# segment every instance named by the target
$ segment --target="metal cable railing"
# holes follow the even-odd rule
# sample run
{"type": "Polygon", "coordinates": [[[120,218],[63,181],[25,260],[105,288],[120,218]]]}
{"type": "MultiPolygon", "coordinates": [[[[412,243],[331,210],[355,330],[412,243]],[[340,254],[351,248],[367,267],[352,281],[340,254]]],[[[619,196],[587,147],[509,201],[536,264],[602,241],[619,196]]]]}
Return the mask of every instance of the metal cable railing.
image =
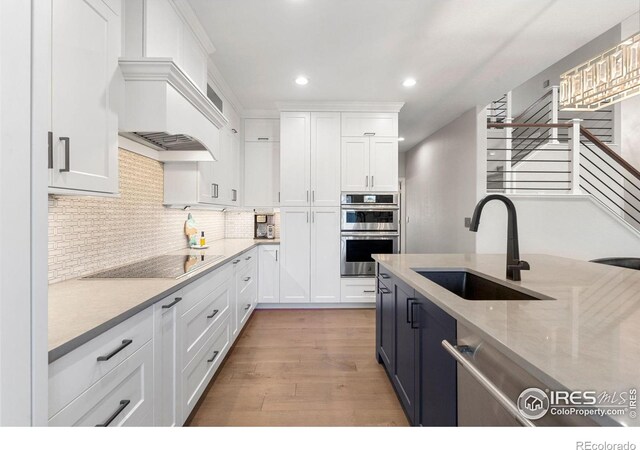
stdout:
{"type": "Polygon", "coordinates": [[[487,191],[511,194],[536,192],[543,194],[561,193],[570,194],[589,194],[631,225],[640,230],[640,172],[614,151],[593,132],[583,125],[581,119],[574,119],[570,122],[554,124],[542,123],[488,123],[487,150],[487,191]],[[523,150],[513,150],[513,135],[529,136],[533,131],[545,137],[518,138],[533,143],[534,147],[523,157],[515,160],[514,152],[523,150]],[[551,142],[547,137],[552,131],[555,137],[551,142]]]}
{"type": "Polygon", "coordinates": [[[508,102],[509,104],[508,94],[504,94],[501,98],[492,102],[487,108],[487,121],[493,123],[504,123],[508,116],[508,102]]]}

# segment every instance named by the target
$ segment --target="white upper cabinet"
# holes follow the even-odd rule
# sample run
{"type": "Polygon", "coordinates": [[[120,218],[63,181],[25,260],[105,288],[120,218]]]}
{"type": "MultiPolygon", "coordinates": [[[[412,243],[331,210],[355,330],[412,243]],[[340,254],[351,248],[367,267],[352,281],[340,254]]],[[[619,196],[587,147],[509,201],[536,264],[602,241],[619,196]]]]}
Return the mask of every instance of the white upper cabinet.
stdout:
{"type": "Polygon", "coordinates": [[[359,112],[357,113],[342,113],[342,136],[347,137],[369,136],[382,137],[398,137],[398,113],[369,113],[359,112]]]}
{"type": "Polygon", "coordinates": [[[280,141],[280,122],[278,119],[260,118],[248,118],[244,120],[245,126],[245,141],[252,142],[265,142],[280,141]]]}
{"type": "Polygon", "coordinates": [[[63,0],[54,0],[51,4],[51,130],[49,155],[50,159],[50,187],[58,189],[58,193],[70,190],[100,193],[114,193],[118,191],[118,135],[117,98],[121,78],[118,68],[118,60],[120,49],[120,18],[109,5],[118,5],[118,1],[106,3],[101,0],[79,0],[71,2],[63,0]]]}
{"type": "Polygon", "coordinates": [[[269,208],[278,206],[278,197],[280,178],[280,151],[278,142],[261,142],[247,141],[245,144],[245,164],[244,171],[245,175],[244,186],[244,206],[269,208]]]}
{"type": "Polygon", "coordinates": [[[310,137],[311,129],[311,114],[307,112],[282,112],[281,117],[281,130],[280,137],[281,141],[280,154],[280,206],[310,206],[310,151],[311,141],[310,137]]]}
{"type": "Polygon", "coordinates": [[[311,205],[316,206],[340,206],[340,180],[341,162],[340,153],[341,149],[340,118],[340,113],[329,112],[327,113],[311,113],[311,175],[310,179],[311,185],[311,205]]]}
{"type": "Polygon", "coordinates": [[[355,137],[351,138],[342,138],[342,191],[365,191],[369,190],[369,158],[370,138],[366,137],[355,137]]]}
{"type": "Polygon", "coordinates": [[[398,190],[398,142],[397,138],[380,138],[376,137],[370,139],[370,154],[369,158],[370,174],[370,186],[372,191],[383,192],[393,192],[398,190]]]}

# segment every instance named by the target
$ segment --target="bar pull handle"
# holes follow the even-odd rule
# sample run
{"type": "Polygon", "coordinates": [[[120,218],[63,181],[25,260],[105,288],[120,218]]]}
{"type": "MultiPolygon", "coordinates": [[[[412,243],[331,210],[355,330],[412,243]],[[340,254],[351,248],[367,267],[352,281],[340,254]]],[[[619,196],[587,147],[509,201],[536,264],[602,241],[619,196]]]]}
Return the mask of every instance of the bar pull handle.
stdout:
{"type": "Polygon", "coordinates": [[[306,201],[309,202],[309,190],[307,190],[306,193],[306,201]]]}
{"type": "Polygon", "coordinates": [[[248,256],[244,259],[248,261],[249,260],[253,257],[252,256],[248,256]]]}
{"type": "Polygon", "coordinates": [[[391,276],[385,273],[380,273],[380,277],[384,279],[389,279],[390,277],[391,276]]]}
{"type": "Polygon", "coordinates": [[[258,137],[258,141],[269,141],[269,138],[267,137],[258,137]]]}
{"type": "Polygon", "coordinates": [[[121,400],[119,404],[119,406],[113,414],[104,422],[100,424],[97,424],[96,427],[108,427],[125,408],[130,404],[130,400],[121,400]]]}
{"type": "Polygon", "coordinates": [[[364,136],[375,136],[376,133],[374,132],[366,132],[365,131],[364,136]]]}
{"type": "Polygon", "coordinates": [[[242,260],[238,259],[236,260],[235,260],[231,263],[235,265],[237,264],[242,260]]]}
{"type": "Polygon", "coordinates": [[[371,175],[371,187],[374,187],[375,183],[374,185],[374,175],[371,175]]]}
{"type": "Polygon", "coordinates": [[[379,293],[384,294],[386,295],[391,293],[391,290],[387,288],[380,288],[379,291],[379,293]]]}
{"type": "Polygon", "coordinates": [[[504,408],[508,410],[515,419],[524,426],[529,427],[535,427],[535,424],[528,419],[522,416],[517,407],[506,394],[505,394],[488,378],[473,364],[469,360],[463,356],[462,351],[468,352],[470,349],[466,346],[455,346],[444,339],[441,343],[445,350],[481,384],[494,399],[500,403],[504,408]]]}
{"type": "Polygon", "coordinates": [[[377,291],[373,290],[363,290],[363,293],[374,293],[377,291]]]}
{"type": "Polygon", "coordinates": [[[417,299],[413,298],[407,298],[406,313],[406,323],[411,324],[412,320],[413,319],[409,316],[412,315],[412,303],[417,299]]]}
{"type": "Polygon", "coordinates": [[[48,167],[49,169],[53,169],[53,134],[50,130],[48,133],[48,167]]]}
{"type": "Polygon", "coordinates": [[[212,358],[207,360],[208,363],[210,363],[214,361],[218,355],[219,354],[219,350],[218,352],[217,350],[213,352],[212,358]]]}
{"type": "Polygon", "coordinates": [[[278,261],[278,250],[275,250],[275,261],[278,261]]]}
{"type": "Polygon", "coordinates": [[[126,339],[122,341],[121,345],[110,353],[106,355],[97,357],[97,361],[107,361],[117,354],[123,350],[133,342],[133,340],[127,339],[126,339]]]}
{"type": "Polygon", "coordinates": [[[247,282],[251,280],[251,277],[246,277],[242,280],[246,282],[247,282]]]}
{"type": "Polygon", "coordinates": [[[366,175],[365,178],[365,186],[368,187],[369,187],[368,179],[368,175],[366,175]]]}
{"type": "Polygon", "coordinates": [[[63,142],[65,146],[64,167],[58,170],[61,172],[69,172],[70,170],[70,138],[68,137],[60,137],[59,140],[63,142]]]}
{"type": "Polygon", "coordinates": [[[162,309],[168,309],[172,307],[176,304],[182,300],[182,297],[177,297],[170,303],[162,306],[162,309]]]}
{"type": "Polygon", "coordinates": [[[309,212],[306,212],[306,222],[309,223],[309,212]]]}
{"type": "Polygon", "coordinates": [[[246,311],[250,309],[251,305],[252,304],[247,304],[245,308],[243,309],[246,311]]]}
{"type": "Polygon", "coordinates": [[[409,307],[410,309],[410,324],[412,329],[416,329],[419,328],[416,324],[414,318],[414,307],[418,305],[418,303],[416,302],[412,302],[409,307]]]}
{"type": "Polygon", "coordinates": [[[215,309],[217,310],[213,310],[212,314],[205,317],[208,319],[210,319],[214,317],[218,314],[219,310],[215,309]]]}
{"type": "Polygon", "coordinates": [[[312,190],[312,202],[315,203],[315,190],[312,190]]]}

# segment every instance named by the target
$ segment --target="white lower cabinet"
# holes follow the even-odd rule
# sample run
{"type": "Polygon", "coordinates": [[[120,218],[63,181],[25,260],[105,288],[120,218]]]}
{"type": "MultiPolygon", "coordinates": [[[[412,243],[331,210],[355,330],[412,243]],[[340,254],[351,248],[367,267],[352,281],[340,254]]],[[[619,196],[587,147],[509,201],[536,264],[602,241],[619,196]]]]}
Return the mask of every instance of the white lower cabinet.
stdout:
{"type": "Polygon", "coordinates": [[[340,208],[281,208],[281,228],[280,295],[280,303],[335,303],[340,301],[340,208]]]}
{"type": "Polygon", "coordinates": [[[180,308],[179,303],[183,300],[182,292],[178,291],[165,299],[153,305],[154,334],[153,338],[154,356],[154,406],[155,410],[154,417],[154,426],[179,426],[183,421],[179,403],[181,396],[181,386],[177,374],[181,371],[180,344],[180,308]]]}
{"type": "Polygon", "coordinates": [[[49,419],[49,426],[148,426],[153,424],[153,347],[151,342],[147,342],[138,350],[59,412],[49,419]]]}
{"type": "Polygon", "coordinates": [[[259,250],[258,289],[258,303],[278,303],[280,300],[280,245],[260,245],[259,250]]]}
{"type": "Polygon", "coordinates": [[[363,277],[365,278],[352,277],[354,278],[341,278],[341,295],[342,293],[341,301],[344,303],[375,303],[376,299],[376,285],[375,278],[363,277]]]}
{"type": "Polygon", "coordinates": [[[254,248],[238,255],[235,259],[190,283],[179,290],[51,363],[49,367],[49,426],[180,426],[186,421],[229,350],[235,339],[256,307],[258,295],[258,250],[254,248]]]}

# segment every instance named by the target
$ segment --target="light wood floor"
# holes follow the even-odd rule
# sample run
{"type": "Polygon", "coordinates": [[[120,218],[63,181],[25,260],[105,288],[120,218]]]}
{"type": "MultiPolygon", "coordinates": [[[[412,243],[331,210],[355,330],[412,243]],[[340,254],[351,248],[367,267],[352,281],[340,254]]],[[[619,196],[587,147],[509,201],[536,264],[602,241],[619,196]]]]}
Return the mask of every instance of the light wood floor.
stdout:
{"type": "Polygon", "coordinates": [[[375,310],[257,310],[246,327],[210,389],[190,422],[191,426],[403,426],[409,425],[382,366],[375,360],[375,310]]]}

